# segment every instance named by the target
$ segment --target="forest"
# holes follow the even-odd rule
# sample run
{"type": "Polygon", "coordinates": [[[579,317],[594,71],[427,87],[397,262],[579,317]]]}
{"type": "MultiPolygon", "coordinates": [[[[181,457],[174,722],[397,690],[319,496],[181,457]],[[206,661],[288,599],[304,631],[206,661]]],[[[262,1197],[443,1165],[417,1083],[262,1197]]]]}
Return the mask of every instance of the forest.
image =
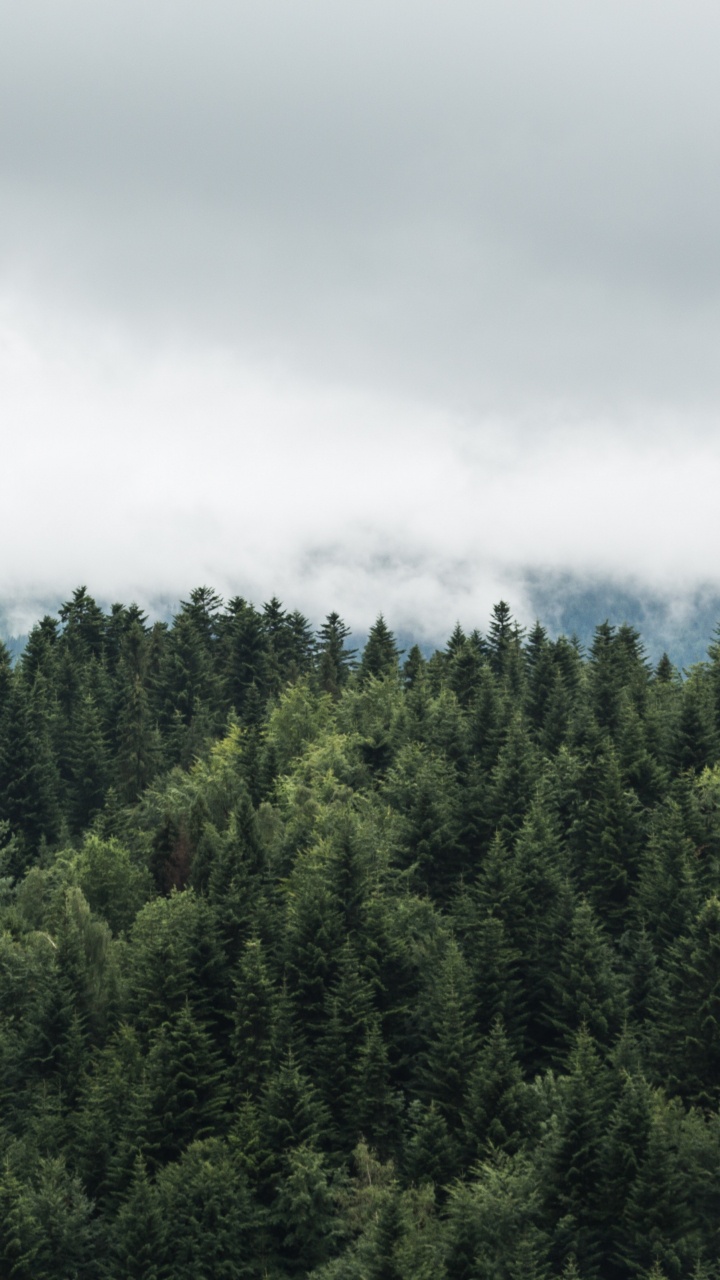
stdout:
{"type": "Polygon", "coordinates": [[[589,646],[518,624],[504,601],[494,607],[485,632],[454,629],[443,649],[402,651],[381,615],[360,652],[348,648],[349,627],[333,612],[316,632],[301,613],[195,589],[170,621],[151,623],[136,605],[101,608],[84,588],[34,627],[17,662],[0,646],[0,1276],[25,1280],[720,1280],[720,632],[702,662],[681,674],[665,656],[653,669],[634,627],[600,623],[589,646]]]}

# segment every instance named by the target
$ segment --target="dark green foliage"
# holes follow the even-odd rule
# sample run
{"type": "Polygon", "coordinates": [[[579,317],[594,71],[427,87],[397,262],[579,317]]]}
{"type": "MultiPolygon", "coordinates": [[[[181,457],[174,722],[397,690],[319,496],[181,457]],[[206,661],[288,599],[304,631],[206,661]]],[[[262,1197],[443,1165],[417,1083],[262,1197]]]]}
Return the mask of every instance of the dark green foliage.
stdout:
{"type": "Polygon", "coordinates": [[[704,767],[715,763],[720,752],[720,740],[718,736],[716,700],[716,690],[703,667],[694,668],[683,690],[683,695],[673,755],[673,762],[677,770],[693,769],[698,772],[704,767]]]}
{"type": "Polygon", "coordinates": [[[261,940],[256,936],[246,943],[238,964],[234,981],[234,995],[232,1045],[232,1079],[237,1092],[258,1096],[262,1085],[268,1074],[272,1058],[273,1018],[275,1001],[273,983],[268,971],[261,940]]]}
{"type": "Polygon", "coordinates": [[[538,777],[538,759],[525,725],[520,717],[516,715],[509,725],[505,741],[498,755],[497,761],[488,781],[484,820],[488,835],[498,832],[504,837],[511,840],[519,831],[535,791],[538,777]]]}
{"type": "Polygon", "coordinates": [[[678,1088],[693,1101],[716,1111],[720,1102],[720,898],[714,896],[704,904],[688,932],[673,945],[670,960],[670,999],[666,1034],[675,1038],[673,1057],[678,1088]]]}
{"type": "Polygon", "coordinates": [[[668,797],[655,811],[649,839],[641,861],[635,899],[637,913],[660,955],[664,954],[669,944],[688,931],[699,908],[700,902],[696,871],[697,861],[695,848],[687,835],[681,807],[674,799],[668,797]]]}
{"type": "Polygon", "coordinates": [[[436,754],[413,742],[400,750],[383,783],[383,793],[398,814],[398,862],[405,868],[411,868],[418,887],[440,901],[446,901],[455,887],[462,869],[460,790],[456,770],[444,755],[436,754]]]}
{"type": "Polygon", "coordinates": [[[51,1280],[98,1277],[97,1232],[92,1216],[92,1207],[78,1178],[72,1175],[61,1158],[41,1158],[31,1171],[16,1172],[11,1161],[7,1161],[0,1176],[0,1264],[5,1275],[24,1280],[51,1280]]]}
{"type": "Polygon", "coordinates": [[[404,1144],[404,1168],[410,1183],[430,1182],[439,1189],[446,1187],[452,1180],[458,1164],[460,1149],[459,1140],[451,1134],[447,1121],[433,1099],[428,1105],[417,1099],[411,1103],[408,1111],[409,1131],[404,1144]]]}
{"type": "Polygon", "coordinates": [[[601,1231],[598,1218],[601,1209],[599,1178],[608,1082],[591,1036],[583,1027],[576,1037],[570,1057],[568,1075],[561,1080],[557,1129],[548,1151],[549,1160],[546,1189],[554,1220],[553,1254],[561,1264],[575,1258],[583,1274],[591,1277],[599,1275],[603,1248],[601,1231]]]}
{"type": "Polygon", "coordinates": [[[171,1020],[161,1025],[151,1038],[147,1059],[147,1083],[149,1103],[144,1149],[153,1166],[163,1165],[175,1158],[192,1142],[216,1135],[222,1123],[228,1092],[222,1061],[207,1031],[194,1017],[187,1003],[171,1020]]]}
{"type": "Polygon", "coordinates": [[[523,668],[521,646],[523,635],[522,630],[514,620],[509,605],[504,601],[500,601],[493,608],[487,639],[487,649],[490,665],[495,674],[510,685],[513,691],[517,695],[522,684],[523,668]]]}
{"type": "Polygon", "coordinates": [[[397,671],[399,654],[392,631],[387,626],[381,613],[370,631],[363,653],[359,668],[359,675],[362,680],[366,680],[372,676],[377,678],[393,674],[397,671]]]}
{"type": "Polygon", "coordinates": [[[110,1231],[108,1276],[130,1280],[159,1280],[164,1226],[157,1194],[148,1176],[144,1160],[138,1155],[134,1165],[132,1182],[120,1206],[110,1231]]]}
{"type": "Polygon", "coordinates": [[[355,650],[345,648],[345,641],[351,630],[334,611],[326,619],[318,634],[318,647],[317,660],[318,680],[321,688],[336,697],[347,682],[354,665],[355,650]]]}
{"type": "Polygon", "coordinates": [[[425,988],[421,995],[419,1014],[427,1047],[419,1058],[417,1074],[417,1090],[427,1102],[434,1101],[453,1132],[460,1128],[466,1090],[476,1055],[477,1045],[471,975],[455,939],[449,939],[442,957],[434,957],[425,988]]]}
{"type": "Polygon", "coordinates": [[[684,679],[665,661],[652,673],[633,628],[600,625],[587,660],[573,640],[551,638],[538,622],[526,638],[504,601],[494,607],[486,638],[457,624],[444,648],[427,657],[414,645],[400,670],[397,642],[381,615],[356,666],[343,619],[330,612],[315,636],[306,617],[272,597],[262,608],[198,587],[171,621],[150,625],[137,605],[100,607],[84,589],[33,629],[16,666],[0,647],[0,1268],[7,1277],[175,1280],[265,1276],[270,1280],[718,1280],[720,1249],[720,645],[684,679]]]}
{"type": "Polygon", "coordinates": [[[577,1032],[584,1027],[598,1044],[611,1045],[622,1026],[627,1011],[622,981],[616,971],[613,952],[587,900],[581,899],[573,914],[568,935],[560,956],[558,968],[551,980],[552,999],[548,1011],[548,1019],[561,1034],[561,1047],[569,1048],[577,1032]]]}
{"type": "Polygon", "coordinates": [[[267,643],[261,616],[253,606],[240,597],[235,597],[228,603],[226,615],[221,621],[219,641],[223,660],[225,693],[227,699],[239,716],[246,714],[250,689],[263,690],[265,675],[265,658],[267,643]]]}
{"type": "Polygon", "coordinates": [[[472,1161],[488,1156],[493,1150],[516,1151],[524,1137],[529,1117],[530,1106],[528,1090],[524,1084],[519,1064],[505,1030],[502,1019],[498,1017],[494,1022],[471,1073],[466,1099],[464,1119],[465,1137],[472,1161]]]}

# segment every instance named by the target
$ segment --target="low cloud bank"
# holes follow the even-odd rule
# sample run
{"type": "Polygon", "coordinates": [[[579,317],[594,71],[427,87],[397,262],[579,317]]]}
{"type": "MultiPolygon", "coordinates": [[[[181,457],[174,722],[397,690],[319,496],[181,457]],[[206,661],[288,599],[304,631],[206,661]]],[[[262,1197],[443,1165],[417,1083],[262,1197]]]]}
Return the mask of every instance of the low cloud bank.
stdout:
{"type": "Polygon", "coordinates": [[[0,315],[0,370],[10,431],[4,447],[4,490],[0,526],[5,553],[0,571],[0,594],[13,627],[24,628],[40,601],[64,597],[81,581],[101,600],[176,601],[201,582],[260,601],[274,593],[317,620],[337,608],[359,632],[382,610],[395,627],[434,641],[445,637],[455,620],[483,628],[494,600],[509,597],[523,622],[541,610],[551,623],[559,600],[606,582],[627,599],[661,599],[667,623],[681,629],[691,602],[719,592],[720,462],[710,423],[701,413],[682,419],[648,406],[609,420],[573,417],[554,405],[537,410],[542,418],[464,418],[405,398],[298,379],[266,364],[243,362],[228,348],[187,349],[168,343],[141,351],[118,329],[89,330],[35,319],[6,299],[0,315]]]}

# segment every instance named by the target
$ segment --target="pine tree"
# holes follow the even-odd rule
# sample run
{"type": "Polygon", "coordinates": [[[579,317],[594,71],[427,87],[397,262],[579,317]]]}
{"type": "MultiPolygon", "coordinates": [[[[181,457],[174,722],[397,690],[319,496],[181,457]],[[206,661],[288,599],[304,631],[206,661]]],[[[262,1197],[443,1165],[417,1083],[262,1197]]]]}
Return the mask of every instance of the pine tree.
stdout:
{"type": "Polygon", "coordinates": [[[653,816],[649,840],[640,862],[640,869],[634,904],[637,916],[650,935],[660,955],[664,955],[666,949],[690,928],[700,906],[700,902],[695,869],[697,861],[694,845],[686,833],[686,825],[680,804],[670,796],[656,810],[653,816]]]}
{"type": "Polygon", "coordinates": [[[134,1165],[132,1182],[110,1226],[110,1253],[109,1276],[114,1280],[160,1280],[158,1260],[162,1248],[163,1227],[156,1189],[149,1179],[145,1162],[138,1154],[134,1165]]]}
{"type": "Polygon", "coordinates": [[[461,805],[457,771],[445,757],[411,742],[400,750],[383,783],[383,794],[398,814],[397,854],[399,866],[413,869],[413,878],[421,891],[428,892],[437,901],[446,902],[453,891],[463,868],[461,837],[461,805]]]}
{"type": "Polygon", "coordinates": [[[420,1017],[423,1039],[423,1046],[417,1066],[417,1085],[420,1096],[428,1102],[434,1101],[453,1132],[459,1130],[466,1091],[477,1049],[471,975],[455,939],[449,939],[443,956],[437,962],[421,997],[420,1017]]]}
{"type": "Polygon", "coordinates": [[[361,1055],[365,1049],[371,1025],[374,1021],[374,994],[371,986],[361,971],[354,945],[346,938],[339,951],[336,977],[326,995],[326,1018],[317,1052],[318,1076],[324,1099],[329,1107],[342,1145],[350,1150],[356,1145],[358,1130],[376,1144],[376,1139],[360,1122],[363,1110],[372,1098],[372,1090],[368,1096],[366,1079],[362,1079],[358,1088],[355,1078],[359,1073],[361,1055]]]}
{"type": "Polygon", "coordinates": [[[537,758],[526,727],[518,715],[511,722],[506,739],[490,778],[487,793],[485,820],[488,837],[498,830],[505,838],[512,839],[519,831],[536,789],[539,771],[537,758]]]}
{"type": "Polygon", "coordinates": [[[382,614],[379,614],[369,633],[359,666],[359,676],[362,682],[372,677],[380,678],[397,673],[400,652],[396,645],[394,635],[387,626],[382,614]]]}
{"type": "Polygon", "coordinates": [[[332,612],[327,617],[318,634],[317,654],[318,658],[318,678],[321,689],[337,698],[345,685],[354,666],[355,650],[346,648],[345,641],[350,634],[350,629],[336,612],[332,612]]]}
{"type": "Polygon", "coordinates": [[[408,1119],[409,1129],[403,1148],[403,1168],[408,1181],[418,1186],[427,1181],[437,1189],[441,1190],[449,1185],[458,1172],[461,1154],[459,1142],[450,1132],[446,1119],[433,1099],[428,1105],[415,1098],[408,1108],[408,1119]]]}
{"type": "Polygon", "coordinates": [[[233,1055],[232,1076],[238,1090],[257,1098],[269,1070],[272,1058],[272,1044],[276,997],[274,987],[266,963],[262,941],[256,936],[246,942],[239,960],[234,981],[233,1029],[231,1042],[233,1055]]]}
{"type": "Polygon", "coordinates": [[[447,677],[449,686],[456,696],[461,706],[466,709],[472,704],[477,694],[483,662],[483,657],[477,646],[473,641],[462,636],[461,640],[452,646],[448,643],[448,656],[447,677]]]}
{"type": "Polygon", "coordinates": [[[585,803],[578,811],[569,836],[575,863],[575,874],[580,887],[586,892],[600,919],[616,934],[622,931],[626,907],[638,873],[639,856],[643,833],[641,812],[636,797],[623,787],[616,751],[609,743],[588,766],[584,781],[585,803]]]}
{"type": "Polygon", "coordinates": [[[80,696],[73,709],[73,713],[67,731],[65,754],[67,773],[68,817],[73,833],[79,833],[87,829],[93,818],[102,808],[110,779],[107,746],[99,709],[91,692],[87,690],[80,696]]]}
{"type": "Polygon", "coordinates": [[[673,763],[677,771],[693,769],[697,772],[715,763],[720,753],[714,688],[704,667],[694,667],[683,687],[680,713],[673,750],[673,763]]]}
{"type": "Polygon", "coordinates": [[[626,1012],[623,985],[615,966],[613,953],[588,901],[582,898],[574,911],[568,937],[562,951],[559,968],[552,980],[552,998],[547,1010],[548,1021],[561,1033],[564,1050],[570,1047],[581,1027],[585,1027],[597,1044],[609,1048],[622,1026],[626,1012]]]}
{"type": "Polygon", "coordinates": [[[502,1020],[499,1016],[494,1022],[473,1069],[469,1083],[464,1118],[465,1137],[471,1160],[476,1161],[498,1149],[510,1152],[517,1150],[525,1131],[529,1115],[529,1100],[519,1063],[506,1033],[502,1020]]]}
{"type": "Polygon", "coordinates": [[[601,1192],[599,1199],[602,1227],[605,1238],[604,1265],[608,1280],[622,1280],[626,1273],[623,1263],[623,1254],[627,1245],[626,1226],[623,1220],[628,1199],[647,1154],[648,1142],[653,1120],[653,1093],[645,1078],[626,1074],[622,1080],[620,1096],[611,1114],[600,1152],[600,1172],[601,1192]]]}
{"type": "Polygon", "coordinates": [[[146,1133],[146,1158],[156,1167],[176,1158],[191,1142],[217,1135],[223,1124],[223,1113],[228,1100],[228,1088],[222,1061],[206,1029],[194,1017],[188,1003],[177,1014],[158,1029],[152,1037],[147,1062],[150,1111],[146,1133]]]}
{"type": "Polygon", "coordinates": [[[418,688],[424,680],[427,663],[419,646],[415,643],[410,650],[402,668],[404,684],[408,691],[418,688]]]}
{"type": "Polygon", "coordinates": [[[177,1161],[169,1164],[159,1171],[154,1188],[154,1199],[161,1218],[161,1237],[158,1252],[161,1259],[163,1280],[249,1280],[258,1274],[254,1235],[256,1218],[247,1188],[226,1145],[217,1138],[194,1142],[177,1161]]]}
{"type": "Polygon", "coordinates": [[[558,1263],[563,1264],[572,1256],[585,1276],[591,1280],[600,1275],[602,1237],[599,1227],[599,1171],[607,1101],[607,1077],[598,1057],[592,1038],[583,1027],[577,1034],[569,1062],[569,1074],[563,1081],[555,1139],[550,1153],[551,1159],[547,1174],[548,1205],[554,1225],[553,1252],[558,1263]]]}
{"type": "Polygon", "coordinates": [[[720,1098],[720,899],[714,895],[702,907],[688,934],[678,940],[671,952],[670,984],[671,988],[666,1031],[667,1043],[674,1060],[675,1079],[681,1092],[692,1101],[700,1105],[717,1109],[720,1098]]]}
{"type": "Polygon", "coordinates": [[[669,1280],[682,1280],[689,1272],[695,1252],[692,1235],[693,1215],[688,1196],[688,1184],[678,1150],[678,1128],[682,1124],[681,1109],[656,1095],[644,1156],[628,1194],[621,1222],[621,1232],[616,1251],[618,1260],[631,1274],[650,1270],[654,1265],[662,1267],[669,1280]]]}
{"type": "Polygon", "coordinates": [[[402,1102],[392,1087],[389,1052],[383,1035],[380,1016],[375,1012],[369,1018],[353,1067],[348,1089],[346,1127],[349,1132],[354,1121],[354,1136],[367,1138],[382,1158],[388,1155],[396,1148],[398,1123],[402,1102]]]}
{"type": "Polygon", "coordinates": [[[226,700],[244,723],[248,723],[248,702],[250,691],[254,688],[263,702],[263,696],[267,642],[261,616],[253,606],[240,597],[235,597],[229,601],[225,614],[218,621],[220,651],[222,658],[223,681],[226,700]]]}
{"type": "Polygon", "coordinates": [[[523,633],[513,618],[510,607],[506,602],[501,600],[493,608],[487,639],[488,656],[491,668],[500,679],[509,683],[514,692],[518,693],[522,685],[523,666],[521,645],[523,633]]]}
{"type": "Polygon", "coordinates": [[[575,709],[575,701],[567,686],[565,677],[559,667],[554,667],[550,679],[545,706],[544,718],[539,736],[540,747],[548,754],[555,754],[568,739],[573,713],[575,709]]]}

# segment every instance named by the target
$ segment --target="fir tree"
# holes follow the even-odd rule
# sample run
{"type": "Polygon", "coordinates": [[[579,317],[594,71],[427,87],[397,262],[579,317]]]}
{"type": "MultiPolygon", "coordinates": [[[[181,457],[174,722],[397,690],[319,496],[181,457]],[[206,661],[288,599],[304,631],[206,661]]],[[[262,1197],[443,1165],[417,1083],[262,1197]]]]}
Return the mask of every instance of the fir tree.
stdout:
{"type": "Polygon", "coordinates": [[[380,678],[397,672],[400,653],[396,645],[394,636],[387,626],[382,614],[379,614],[374,625],[370,630],[359,667],[359,675],[362,682],[372,677],[380,678]]]}

